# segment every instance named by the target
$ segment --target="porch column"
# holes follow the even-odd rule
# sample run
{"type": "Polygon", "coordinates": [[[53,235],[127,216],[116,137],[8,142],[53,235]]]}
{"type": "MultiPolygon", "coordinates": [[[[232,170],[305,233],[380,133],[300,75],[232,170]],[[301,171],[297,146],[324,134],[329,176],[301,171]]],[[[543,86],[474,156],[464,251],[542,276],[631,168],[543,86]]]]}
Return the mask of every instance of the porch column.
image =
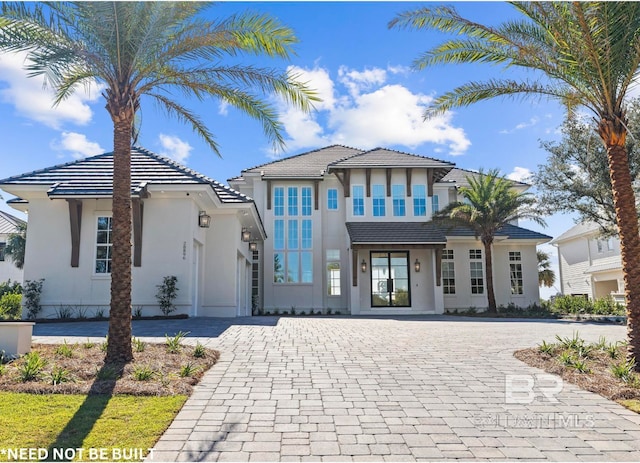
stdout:
{"type": "Polygon", "coordinates": [[[432,264],[434,269],[435,269],[433,282],[434,296],[434,306],[436,314],[440,314],[444,313],[444,300],[443,287],[441,284],[441,264],[440,266],[442,250],[436,249],[431,252],[432,258],[432,264]]]}
{"type": "Polygon", "coordinates": [[[78,267],[79,265],[80,240],[82,212],[82,201],[75,199],[67,199],[69,210],[70,226],[72,250],[71,251],[71,267],[78,267]]]}

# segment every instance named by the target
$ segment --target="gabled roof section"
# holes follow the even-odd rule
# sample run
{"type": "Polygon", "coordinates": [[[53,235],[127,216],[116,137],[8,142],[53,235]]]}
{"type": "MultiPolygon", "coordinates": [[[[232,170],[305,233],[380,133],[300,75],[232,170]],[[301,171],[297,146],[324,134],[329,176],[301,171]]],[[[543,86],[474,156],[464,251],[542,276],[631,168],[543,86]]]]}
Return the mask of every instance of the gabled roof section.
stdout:
{"type": "MultiPolygon", "coordinates": [[[[481,174],[474,171],[458,168],[457,167],[452,169],[440,180],[441,182],[454,183],[458,186],[468,186],[468,183],[466,177],[470,176],[477,177],[481,174]]],[[[507,179],[512,182],[515,187],[523,187],[527,188],[531,186],[529,184],[515,180],[507,179]]]]}
{"type": "Polygon", "coordinates": [[[7,234],[16,232],[18,226],[26,223],[26,222],[12,215],[2,211],[0,211],[0,234],[7,234]]]}
{"type": "MultiPolygon", "coordinates": [[[[51,197],[108,197],[112,196],[113,153],[109,152],[77,161],[51,167],[1,180],[0,185],[41,185],[50,187],[47,193],[51,197]]],[[[133,147],[131,153],[131,187],[133,196],[140,196],[148,185],[210,185],[223,203],[234,203],[253,202],[250,198],[208,177],[160,155],[139,147],[133,147]]]]}
{"type": "Polygon", "coordinates": [[[442,169],[442,175],[454,167],[454,164],[436,159],[432,158],[385,148],[376,148],[330,164],[330,169],[339,168],[427,168],[442,169]]]}
{"type": "Polygon", "coordinates": [[[327,147],[303,153],[274,161],[251,168],[243,170],[242,173],[260,173],[264,179],[311,178],[321,179],[327,169],[328,165],[334,162],[354,156],[364,151],[357,149],[341,145],[333,145],[327,147]]]}
{"type": "Polygon", "coordinates": [[[575,225],[554,239],[551,244],[553,244],[584,236],[591,235],[599,235],[599,227],[596,223],[592,222],[583,222],[575,225]]]}

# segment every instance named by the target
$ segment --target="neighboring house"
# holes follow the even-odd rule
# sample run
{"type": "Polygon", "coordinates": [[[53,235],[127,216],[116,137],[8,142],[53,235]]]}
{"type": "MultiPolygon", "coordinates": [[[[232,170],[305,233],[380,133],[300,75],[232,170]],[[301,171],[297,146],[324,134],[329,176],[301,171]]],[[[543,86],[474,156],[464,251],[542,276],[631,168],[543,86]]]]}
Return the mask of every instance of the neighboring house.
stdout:
{"type": "MultiPolygon", "coordinates": [[[[456,169],[451,162],[380,148],[367,151],[335,145],[244,170],[239,177],[229,180],[230,186],[254,199],[269,238],[258,245],[259,267],[253,276],[263,284],[254,286],[254,299],[267,311],[337,310],[353,314],[405,314],[442,313],[447,309],[487,306],[483,247],[470,231],[458,228],[450,230],[431,221],[433,212],[458,199],[456,188],[466,182],[465,176],[479,174],[456,169]]],[[[495,240],[493,255],[494,284],[497,304],[524,307],[539,302],[536,245],[549,241],[551,237],[512,224],[501,230],[495,240]]],[[[515,181],[514,188],[524,190],[529,186],[515,181]]]]}
{"type": "Polygon", "coordinates": [[[613,237],[603,238],[600,233],[598,225],[587,221],[574,226],[550,243],[558,248],[559,264],[559,277],[562,294],[569,295],[584,296],[591,299],[595,299],[611,295],[619,302],[624,303],[624,284],[621,260],[619,239],[613,237]]]}
{"type": "Polygon", "coordinates": [[[22,283],[23,279],[23,273],[22,269],[17,268],[10,256],[5,254],[5,249],[9,235],[18,231],[18,226],[25,223],[24,221],[14,216],[0,210],[0,282],[4,282],[10,280],[22,283]]]}
{"type": "MultiPolygon", "coordinates": [[[[247,241],[261,242],[266,237],[259,214],[252,199],[197,172],[141,148],[133,148],[131,161],[133,210],[133,229],[132,238],[133,274],[132,309],[141,308],[143,315],[158,315],[160,311],[155,296],[164,276],[177,275],[178,296],[176,300],[177,312],[194,316],[250,316],[253,254],[247,241]]],[[[42,295],[43,316],[52,317],[61,306],[76,308],[90,316],[99,311],[108,312],[110,297],[111,229],[111,206],[113,154],[107,153],[74,162],[0,180],[0,188],[18,197],[8,204],[29,214],[24,270],[25,280],[45,279],[42,295]]]]}

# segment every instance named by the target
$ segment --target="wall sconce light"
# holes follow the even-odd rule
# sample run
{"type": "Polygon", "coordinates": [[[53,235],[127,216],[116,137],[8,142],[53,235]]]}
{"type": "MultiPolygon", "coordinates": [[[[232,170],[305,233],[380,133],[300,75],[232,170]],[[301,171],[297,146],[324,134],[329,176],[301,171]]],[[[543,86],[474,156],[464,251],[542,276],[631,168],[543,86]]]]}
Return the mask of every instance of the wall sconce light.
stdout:
{"type": "Polygon", "coordinates": [[[251,239],[251,233],[247,228],[243,228],[242,231],[241,237],[242,241],[247,242],[249,242],[251,239]]]}
{"type": "Polygon", "coordinates": [[[250,251],[257,251],[258,247],[258,246],[256,241],[252,241],[249,243],[249,247],[250,251]]]}
{"type": "Polygon", "coordinates": [[[361,263],[361,271],[364,273],[366,273],[367,269],[367,264],[365,260],[363,259],[361,263]]]}
{"type": "Polygon", "coordinates": [[[420,261],[416,258],[414,265],[415,272],[420,272],[421,266],[421,265],[420,261]]]}
{"type": "Polygon", "coordinates": [[[210,226],[211,220],[211,216],[206,213],[206,211],[201,211],[199,212],[198,223],[199,227],[204,228],[209,228],[210,226]]]}

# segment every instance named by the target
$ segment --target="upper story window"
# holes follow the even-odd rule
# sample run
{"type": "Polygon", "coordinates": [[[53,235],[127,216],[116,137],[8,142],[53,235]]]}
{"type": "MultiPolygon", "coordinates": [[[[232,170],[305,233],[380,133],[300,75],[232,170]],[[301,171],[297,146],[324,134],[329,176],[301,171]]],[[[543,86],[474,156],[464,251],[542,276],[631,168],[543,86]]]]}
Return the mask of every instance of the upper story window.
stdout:
{"type": "Polygon", "coordinates": [[[372,185],[372,197],[373,215],[376,217],[384,217],[386,213],[385,209],[386,205],[385,189],[384,185],[372,185]]]}
{"type": "Polygon", "coordinates": [[[426,216],[426,189],[425,185],[413,185],[413,212],[414,216],[426,216]]]}
{"type": "Polygon", "coordinates": [[[284,216],[284,187],[274,187],[274,216],[284,216]]]}
{"type": "Polygon", "coordinates": [[[365,216],[364,195],[364,187],[361,185],[353,185],[352,188],[353,213],[354,216],[365,216]]]}
{"type": "Polygon", "coordinates": [[[327,190],[327,209],[330,210],[338,210],[338,190],[333,188],[327,190]]]}
{"type": "Polygon", "coordinates": [[[310,216],[312,213],[312,191],[311,187],[301,187],[302,204],[301,211],[303,216],[310,216]]]}
{"type": "Polygon", "coordinates": [[[289,187],[287,195],[288,203],[287,201],[288,207],[288,216],[298,216],[298,187],[289,187]]]}
{"type": "Polygon", "coordinates": [[[398,184],[396,185],[392,185],[393,214],[395,216],[406,216],[405,197],[405,189],[404,185],[398,184]]]}
{"type": "Polygon", "coordinates": [[[432,214],[435,214],[439,212],[439,199],[438,195],[433,195],[432,198],[432,214]]]}
{"type": "Polygon", "coordinates": [[[95,267],[95,274],[110,274],[111,270],[112,246],[112,218],[107,216],[102,216],[97,218],[96,254],[95,267]]]}

